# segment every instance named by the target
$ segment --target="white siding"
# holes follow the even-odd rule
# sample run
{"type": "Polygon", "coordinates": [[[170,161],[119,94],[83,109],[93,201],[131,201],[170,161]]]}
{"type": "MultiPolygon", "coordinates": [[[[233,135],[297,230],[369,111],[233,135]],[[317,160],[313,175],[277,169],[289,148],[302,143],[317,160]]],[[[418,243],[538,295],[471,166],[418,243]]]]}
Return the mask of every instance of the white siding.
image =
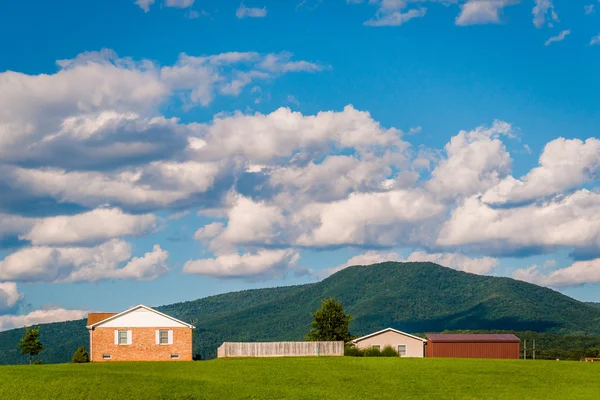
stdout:
{"type": "Polygon", "coordinates": [[[130,328],[147,327],[163,327],[167,328],[172,327],[184,327],[188,326],[171,319],[163,316],[154,312],[141,308],[139,308],[104,323],[99,324],[98,327],[111,327],[115,328],[124,327],[130,328]]]}

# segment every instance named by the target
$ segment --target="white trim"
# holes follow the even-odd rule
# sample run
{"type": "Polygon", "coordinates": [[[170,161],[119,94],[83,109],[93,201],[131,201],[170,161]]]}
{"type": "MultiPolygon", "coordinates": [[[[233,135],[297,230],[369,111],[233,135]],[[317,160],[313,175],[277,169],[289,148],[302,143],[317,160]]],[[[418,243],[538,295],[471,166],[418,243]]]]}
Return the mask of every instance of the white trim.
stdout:
{"type": "Polygon", "coordinates": [[[419,340],[426,344],[427,340],[407,333],[391,328],[388,328],[381,330],[371,334],[355,339],[349,342],[355,344],[361,341],[374,336],[390,331],[409,337],[415,339],[419,340]]]}
{"type": "Polygon", "coordinates": [[[168,330],[168,344],[171,345],[173,344],[173,330],[168,330]]]}
{"type": "Polygon", "coordinates": [[[195,329],[195,326],[192,325],[165,314],[146,306],[140,304],[110,317],[87,326],[87,329],[92,329],[101,325],[107,322],[115,319],[121,316],[138,309],[142,308],[148,311],[150,311],[167,318],[184,325],[192,329],[195,329]]]}
{"type": "Polygon", "coordinates": [[[156,333],[156,337],[155,344],[158,345],[160,344],[160,330],[156,330],[155,333],[156,333]]]}
{"type": "Polygon", "coordinates": [[[119,331],[118,329],[114,331],[114,343],[115,345],[119,345],[119,331]]]}
{"type": "Polygon", "coordinates": [[[127,330],[127,344],[130,345],[132,344],[132,330],[127,330]]]}

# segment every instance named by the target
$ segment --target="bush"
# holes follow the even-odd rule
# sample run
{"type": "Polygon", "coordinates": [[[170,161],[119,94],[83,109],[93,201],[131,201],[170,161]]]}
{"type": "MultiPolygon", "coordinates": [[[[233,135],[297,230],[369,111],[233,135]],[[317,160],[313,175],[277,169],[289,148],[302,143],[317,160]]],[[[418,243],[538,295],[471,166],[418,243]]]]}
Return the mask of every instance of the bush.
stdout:
{"type": "Polygon", "coordinates": [[[75,352],[72,357],[72,363],[85,363],[89,362],[89,355],[85,346],[80,346],[75,352]]]}
{"type": "Polygon", "coordinates": [[[364,356],[367,357],[381,357],[382,354],[379,348],[373,347],[372,348],[366,349],[364,353],[364,356]]]}
{"type": "Polygon", "coordinates": [[[357,357],[363,357],[364,355],[364,350],[358,348],[354,346],[345,346],[344,349],[344,356],[357,357]]]}
{"type": "Polygon", "coordinates": [[[399,357],[399,355],[397,351],[393,348],[390,346],[386,346],[381,352],[381,356],[384,357],[399,357]]]}
{"type": "Polygon", "coordinates": [[[34,361],[33,364],[35,365],[39,365],[43,364],[43,363],[41,359],[38,359],[34,361]]]}

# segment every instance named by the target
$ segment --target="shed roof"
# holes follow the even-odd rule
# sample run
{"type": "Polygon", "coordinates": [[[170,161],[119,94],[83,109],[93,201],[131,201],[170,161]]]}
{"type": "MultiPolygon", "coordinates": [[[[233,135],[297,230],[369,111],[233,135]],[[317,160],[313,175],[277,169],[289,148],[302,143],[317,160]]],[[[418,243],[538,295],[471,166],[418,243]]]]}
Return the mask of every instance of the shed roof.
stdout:
{"type": "Polygon", "coordinates": [[[429,341],[441,343],[445,342],[448,343],[471,342],[496,343],[504,342],[507,343],[519,343],[520,339],[513,334],[427,334],[426,336],[429,341]]]}
{"type": "Polygon", "coordinates": [[[87,325],[92,325],[96,323],[104,320],[113,316],[117,314],[118,313],[88,313],[87,325]]]}

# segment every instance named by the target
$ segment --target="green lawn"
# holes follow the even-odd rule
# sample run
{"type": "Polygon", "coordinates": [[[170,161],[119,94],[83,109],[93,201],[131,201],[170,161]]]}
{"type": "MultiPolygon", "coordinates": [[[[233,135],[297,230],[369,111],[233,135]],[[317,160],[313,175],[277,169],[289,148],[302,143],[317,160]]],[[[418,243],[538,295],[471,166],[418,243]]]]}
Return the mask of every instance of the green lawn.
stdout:
{"type": "Polygon", "coordinates": [[[116,363],[73,365],[0,366],[0,399],[189,399],[401,399],[600,399],[600,363],[555,361],[365,358],[320,358],[234,359],[179,363],[116,363]]]}

